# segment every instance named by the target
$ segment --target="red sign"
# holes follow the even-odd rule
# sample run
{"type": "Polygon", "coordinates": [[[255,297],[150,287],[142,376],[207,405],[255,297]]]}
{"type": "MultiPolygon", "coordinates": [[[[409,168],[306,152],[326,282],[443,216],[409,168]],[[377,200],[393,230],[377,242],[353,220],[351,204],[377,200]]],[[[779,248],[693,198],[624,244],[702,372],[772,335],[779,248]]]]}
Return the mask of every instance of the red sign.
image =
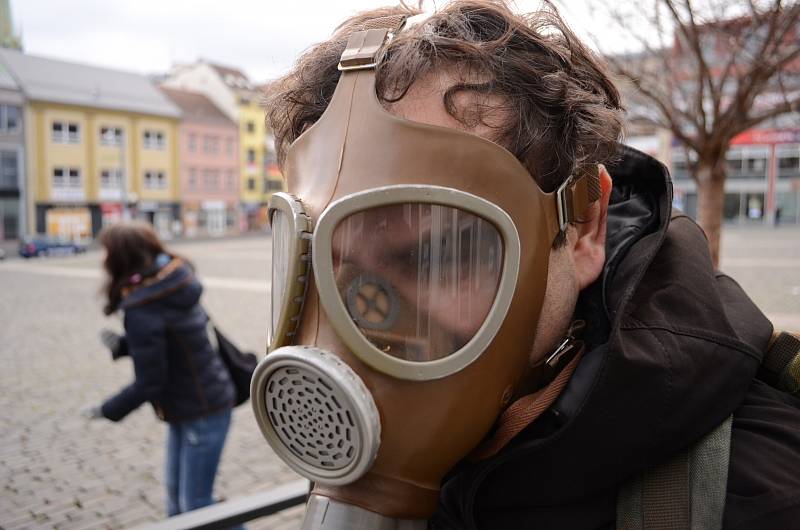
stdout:
{"type": "Polygon", "coordinates": [[[757,145],[774,144],[800,143],[800,129],[752,129],[735,136],[731,142],[731,145],[740,145],[753,144],[757,145]]]}
{"type": "Polygon", "coordinates": [[[121,203],[101,203],[100,205],[102,225],[105,226],[122,221],[123,219],[123,208],[121,203]]]}

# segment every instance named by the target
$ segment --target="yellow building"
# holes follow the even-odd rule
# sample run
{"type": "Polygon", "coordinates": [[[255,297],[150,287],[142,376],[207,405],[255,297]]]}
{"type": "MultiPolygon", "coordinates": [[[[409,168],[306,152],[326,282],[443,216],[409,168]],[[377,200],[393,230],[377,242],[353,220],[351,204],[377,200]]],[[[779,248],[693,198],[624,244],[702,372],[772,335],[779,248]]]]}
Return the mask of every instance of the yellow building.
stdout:
{"type": "Polygon", "coordinates": [[[242,201],[246,203],[260,203],[269,198],[264,196],[267,191],[264,181],[264,148],[266,140],[264,121],[264,111],[258,104],[256,95],[243,92],[239,94],[238,103],[241,155],[242,179],[242,201]]]}
{"type": "Polygon", "coordinates": [[[27,167],[28,232],[75,238],[93,238],[103,225],[126,216],[139,217],[152,222],[162,236],[169,237],[178,227],[174,224],[180,217],[178,166],[178,109],[158,91],[145,76],[30,56],[14,51],[2,50],[0,60],[19,83],[26,98],[24,115],[27,167]]]}

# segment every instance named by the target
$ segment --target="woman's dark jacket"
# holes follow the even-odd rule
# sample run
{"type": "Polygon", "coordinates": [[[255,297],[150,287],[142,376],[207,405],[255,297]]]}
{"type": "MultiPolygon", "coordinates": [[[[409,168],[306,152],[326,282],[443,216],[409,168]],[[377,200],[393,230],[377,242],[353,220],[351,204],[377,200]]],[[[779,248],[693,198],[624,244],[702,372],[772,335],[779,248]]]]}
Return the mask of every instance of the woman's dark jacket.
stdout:
{"type": "Polygon", "coordinates": [[[150,401],[160,419],[170,422],[179,422],[199,418],[232,406],[235,390],[227,368],[213,347],[207,334],[208,318],[199,303],[202,289],[191,268],[185,264],[172,262],[163,269],[171,271],[153,283],[135,289],[123,300],[124,324],[129,352],[134,364],[135,381],[102,404],[102,414],[109,419],[117,422],[145,402],[150,401]]]}
{"type": "Polygon", "coordinates": [[[617,492],[624,482],[690,446],[733,414],[730,460],[723,528],[746,530],[800,528],[800,400],[765,384],[755,376],[773,330],[770,323],[734,280],[713,269],[703,233],[691,219],[671,211],[671,183],[664,166],[642,153],[623,147],[621,162],[609,168],[614,184],[609,212],[606,266],[599,280],[581,293],[575,315],[587,321],[586,351],[563,393],[549,411],[522,432],[494,457],[482,462],[463,462],[443,480],[439,508],[429,526],[434,529],[615,529],[617,492]]]}

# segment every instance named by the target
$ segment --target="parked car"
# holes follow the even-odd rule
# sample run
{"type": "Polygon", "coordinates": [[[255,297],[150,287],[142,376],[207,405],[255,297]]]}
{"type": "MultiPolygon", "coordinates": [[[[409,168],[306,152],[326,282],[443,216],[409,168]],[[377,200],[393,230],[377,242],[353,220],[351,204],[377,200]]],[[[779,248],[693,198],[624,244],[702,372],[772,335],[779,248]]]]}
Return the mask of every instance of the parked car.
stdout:
{"type": "Polygon", "coordinates": [[[22,257],[27,258],[38,256],[49,256],[72,255],[82,253],[86,251],[86,246],[80,243],[65,239],[46,236],[38,236],[30,238],[26,238],[20,241],[19,249],[19,253],[22,257]]]}

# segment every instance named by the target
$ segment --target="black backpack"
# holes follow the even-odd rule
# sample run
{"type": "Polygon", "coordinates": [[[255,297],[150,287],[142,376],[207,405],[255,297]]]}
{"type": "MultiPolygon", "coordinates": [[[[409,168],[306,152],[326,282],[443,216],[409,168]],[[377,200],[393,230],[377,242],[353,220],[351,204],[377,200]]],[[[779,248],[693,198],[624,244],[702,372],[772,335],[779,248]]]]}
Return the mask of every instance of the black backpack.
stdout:
{"type": "MultiPolygon", "coordinates": [[[[715,429],[686,450],[632,478],[621,487],[617,500],[617,530],[675,529],[714,530],[721,528],[727,487],[732,421],[730,416],[715,429]]],[[[762,361],[757,377],[772,386],[800,398],[800,337],[784,332],[775,332],[762,361]]]]}

